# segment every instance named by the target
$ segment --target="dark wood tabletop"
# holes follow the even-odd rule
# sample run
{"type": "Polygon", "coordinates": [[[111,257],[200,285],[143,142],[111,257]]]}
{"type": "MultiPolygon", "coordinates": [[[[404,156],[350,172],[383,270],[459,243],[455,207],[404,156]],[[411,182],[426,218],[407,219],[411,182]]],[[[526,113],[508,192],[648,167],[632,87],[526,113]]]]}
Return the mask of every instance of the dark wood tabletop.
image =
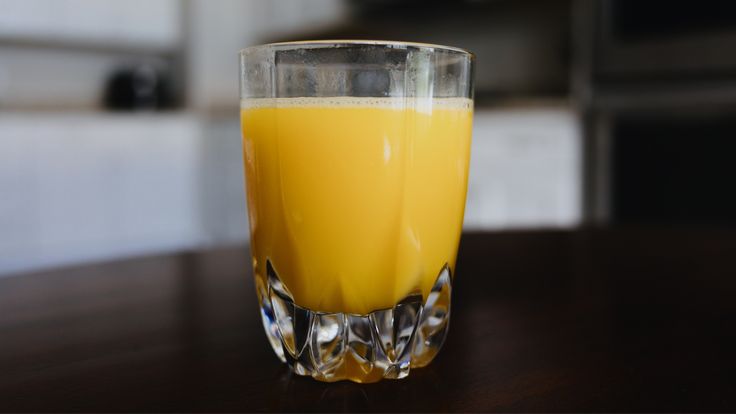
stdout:
{"type": "Polygon", "coordinates": [[[328,384],[293,375],[272,353],[261,327],[246,246],[130,259],[0,279],[0,411],[128,412],[263,411],[606,411],[736,411],[736,232],[719,230],[618,229],[464,234],[456,273],[451,330],[443,351],[429,367],[413,371],[407,379],[364,385],[343,382],[328,384]]]}

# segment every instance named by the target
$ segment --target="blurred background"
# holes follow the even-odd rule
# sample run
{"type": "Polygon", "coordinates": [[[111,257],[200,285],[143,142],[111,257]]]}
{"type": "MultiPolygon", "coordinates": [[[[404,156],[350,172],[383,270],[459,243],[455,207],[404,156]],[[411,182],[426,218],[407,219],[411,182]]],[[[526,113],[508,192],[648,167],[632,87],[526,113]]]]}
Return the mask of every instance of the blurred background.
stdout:
{"type": "Polygon", "coordinates": [[[735,166],[731,160],[736,144],[736,3],[727,1],[543,0],[388,1],[319,0],[0,0],[0,276],[81,262],[244,242],[248,237],[238,118],[238,49],[255,44],[288,40],[342,38],[417,41],[464,47],[477,53],[476,106],[470,181],[465,226],[469,231],[594,226],[723,226],[736,224],[735,166]]]}

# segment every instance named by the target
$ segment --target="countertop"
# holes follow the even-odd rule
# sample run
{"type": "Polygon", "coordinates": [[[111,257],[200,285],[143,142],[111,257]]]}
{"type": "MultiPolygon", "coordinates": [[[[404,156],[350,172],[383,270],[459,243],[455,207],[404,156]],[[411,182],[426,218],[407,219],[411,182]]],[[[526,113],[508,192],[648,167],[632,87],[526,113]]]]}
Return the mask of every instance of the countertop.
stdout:
{"type": "Polygon", "coordinates": [[[0,280],[0,411],[192,412],[197,411],[567,411],[736,411],[736,336],[736,232],[723,230],[629,229],[609,230],[541,231],[463,234],[455,281],[451,327],[445,347],[429,367],[412,371],[408,379],[363,385],[344,382],[326,384],[293,375],[272,353],[261,327],[246,246],[195,251],[64,268],[0,280]]]}

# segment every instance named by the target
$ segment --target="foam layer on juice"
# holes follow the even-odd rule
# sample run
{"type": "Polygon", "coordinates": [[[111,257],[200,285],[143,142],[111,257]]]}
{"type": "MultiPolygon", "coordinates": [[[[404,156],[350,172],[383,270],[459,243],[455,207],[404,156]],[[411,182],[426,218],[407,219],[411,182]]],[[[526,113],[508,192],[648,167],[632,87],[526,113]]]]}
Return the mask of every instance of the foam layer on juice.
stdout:
{"type": "Polygon", "coordinates": [[[306,97],[284,98],[253,98],[241,100],[241,109],[266,108],[310,107],[315,108],[368,108],[402,110],[413,109],[423,109],[425,113],[427,109],[454,110],[469,110],[473,108],[473,100],[466,98],[414,98],[392,97],[351,97],[341,96],[339,97],[306,97]]]}
{"type": "Polygon", "coordinates": [[[473,102],[468,99],[368,98],[339,97],[331,98],[244,99],[241,114],[253,261],[259,285],[265,284],[266,264],[268,260],[300,306],[316,311],[361,314],[392,307],[409,294],[421,293],[425,299],[445,263],[453,271],[462,224],[467,182],[473,102]]]}

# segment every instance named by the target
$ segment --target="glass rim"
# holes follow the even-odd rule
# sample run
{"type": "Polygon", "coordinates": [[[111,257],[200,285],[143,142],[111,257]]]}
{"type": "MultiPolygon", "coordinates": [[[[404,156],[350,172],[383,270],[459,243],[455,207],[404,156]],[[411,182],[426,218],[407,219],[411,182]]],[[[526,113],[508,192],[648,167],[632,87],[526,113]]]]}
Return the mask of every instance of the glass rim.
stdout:
{"type": "Polygon", "coordinates": [[[265,49],[271,48],[285,50],[308,46],[315,48],[340,47],[358,45],[380,46],[398,49],[418,48],[422,50],[451,52],[467,56],[470,60],[475,60],[475,54],[465,49],[457,47],[435,44],[418,42],[402,41],[380,40],[336,39],[329,39],[325,40],[309,40],[278,42],[255,45],[241,49],[238,55],[243,56],[265,49]]]}

